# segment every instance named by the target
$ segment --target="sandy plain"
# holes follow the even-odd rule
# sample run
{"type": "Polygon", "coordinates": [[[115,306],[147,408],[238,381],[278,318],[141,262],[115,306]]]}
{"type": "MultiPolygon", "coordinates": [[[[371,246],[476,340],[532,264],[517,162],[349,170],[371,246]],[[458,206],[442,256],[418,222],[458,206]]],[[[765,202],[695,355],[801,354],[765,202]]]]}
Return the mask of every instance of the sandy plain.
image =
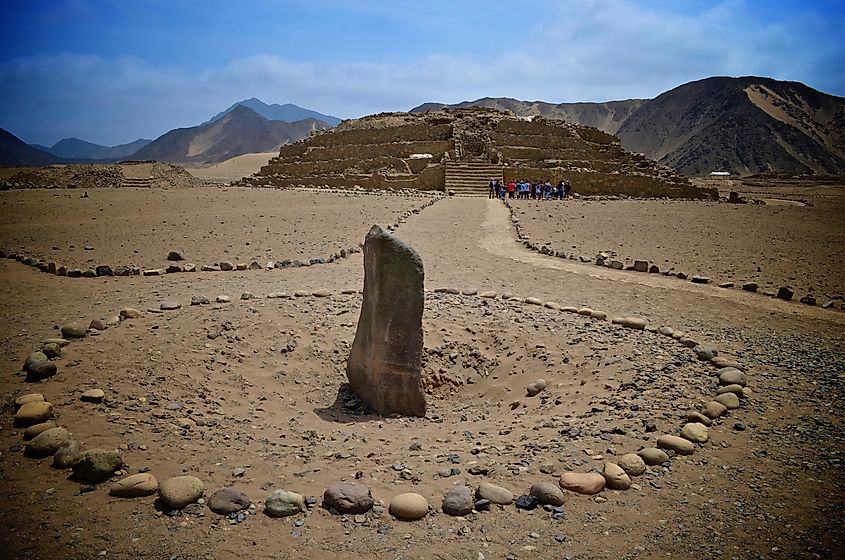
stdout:
{"type": "MultiPolygon", "coordinates": [[[[361,296],[340,291],[362,288],[362,255],[308,268],[166,275],[161,277],[71,279],[45,274],[10,260],[0,261],[0,357],[4,362],[0,476],[7,491],[0,509],[0,544],[11,558],[102,557],[123,558],[359,558],[835,558],[843,548],[842,414],[845,314],[742,292],[546,257],[519,246],[506,207],[492,200],[444,199],[402,221],[396,233],[419,250],[426,266],[425,375],[431,389],[429,414],[422,419],[378,418],[356,408],[343,387],[345,360],[355,331],[361,296]],[[716,392],[714,371],[671,338],[520,302],[432,292],[443,286],[503,292],[607,312],[609,317],[633,315],[681,330],[746,365],[754,395],[710,428],[711,439],[693,454],[650,469],[629,491],[605,491],[596,498],[567,492],[562,521],[542,510],[520,511],[509,505],[455,519],[437,511],[443,494],[455,484],[491,481],[523,495],[534,481],[551,481],[567,470],[586,472],[681,428],[683,415],[716,392]],[[226,484],[242,488],[258,506],[258,514],[236,524],[197,505],[174,517],[156,510],[153,497],[122,501],[108,496],[109,482],[87,491],[44,461],[22,457],[20,429],[13,426],[13,396],[38,390],[56,405],[56,420],[87,448],[121,449],[128,474],[148,467],[157,478],[193,473],[206,484],[206,497],[226,484]],[[301,515],[277,520],[262,515],[262,501],[277,487],[320,498],[327,485],[341,480],[366,482],[385,506],[400,491],[419,492],[434,509],[423,521],[401,522],[386,513],[338,518],[318,506],[301,515]],[[34,386],[15,373],[32,351],[60,325],[116,315],[120,308],[156,309],[164,299],[181,301],[183,309],[164,313],[149,312],[68,346],[55,377],[34,386]],[[265,299],[270,292],[330,290],[330,298],[265,299]],[[230,295],[233,303],[189,306],[192,295],[230,295]],[[107,393],[103,404],[81,403],[80,392],[97,386],[107,393]],[[523,387],[539,377],[548,380],[548,390],[530,399],[523,387]],[[258,298],[238,300],[246,290],[258,298]]],[[[93,237],[98,260],[161,259],[178,242],[196,261],[330,251],[361,240],[372,223],[390,224],[423,199],[248,189],[93,192],[83,201],[55,191],[3,192],[2,246],[50,252],[72,261],[71,240],[93,237]],[[54,205],[67,211],[44,221],[38,216],[54,205]]],[[[805,242],[832,253],[843,228],[841,219],[805,242]]],[[[680,234],[662,240],[672,255],[695,256],[694,241],[680,234]]],[[[580,225],[601,222],[606,205],[580,202],[580,225]]],[[[688,203],[687,219],[719,223],[704,204],[688,203]]],[[[826,264],[809,258],[797,273],[811,270],[813,278],[834,278],[826,264]]],[[[557,213],[537,213],[536,227],[554,232],[557,213]]],[[[738,270],[749,254],[738,251],[729,268],[738,270]]],[[[589,226],[575,232],[584,241],[597,233],[589,226]]],[[[645,202],[643,213],[666,207],[645,202]]]]}

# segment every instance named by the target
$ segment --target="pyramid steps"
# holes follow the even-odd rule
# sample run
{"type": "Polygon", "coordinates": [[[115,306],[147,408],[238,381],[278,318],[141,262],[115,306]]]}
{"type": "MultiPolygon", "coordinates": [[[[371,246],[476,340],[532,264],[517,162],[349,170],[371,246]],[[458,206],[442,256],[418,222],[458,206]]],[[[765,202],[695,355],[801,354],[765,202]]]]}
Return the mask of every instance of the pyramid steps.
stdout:
{"type": "Polygon", "coordinates": [[[445,188],[447,192],[451,191],[460,196],[488,196],[490,179],[503,181],[503,170],[501,165],[487,163],[469,162],[457,162],[451,161],[446,163],[445,170],[445,188]]]}

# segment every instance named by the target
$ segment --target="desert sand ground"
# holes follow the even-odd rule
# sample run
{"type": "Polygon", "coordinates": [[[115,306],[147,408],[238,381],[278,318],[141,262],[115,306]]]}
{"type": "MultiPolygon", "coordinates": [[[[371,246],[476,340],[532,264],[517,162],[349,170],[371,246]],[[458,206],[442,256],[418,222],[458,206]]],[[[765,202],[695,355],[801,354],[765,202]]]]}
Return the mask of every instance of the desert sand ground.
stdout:
{"type": "MultiPolygon", "coordinates": [[[[400,223],[396,234],[417,248],[426,266],[425,377],[432,389],[425,419],[379,418],[359,409],[344,388],[345,360],[355,332],[362,295],[340,293],[363,286],[362,255],[306,268],[165,275],[161,277],[62,279],[6,259],[0,261],[0,356],[8,365],[4,376],[0,468],[6,498],[0,506],[0,543],[10,558],[324,558],[329,555],[345,558],[841,558],[845,504],[842,477],[845,313],[655,275],[612,270],[537,254],[517,243],[507,208],[497,201],[445,198],[400,223]],[[535,481],[554,482],[566,470],[585,472],[679,430],[685,414],[717,391],[713,369],[672,338],[515,300],[433,292],[442,287],[499,292],[645,319],[650,327],[668,325],[744,364],[753,394],[710,428],[710,440],[688,455],[651,468],[627,492],[607,490],[594,497],[567,492],[562,520],[541,509],[525,511],[504,505],[456,519],[438,511],[443,494],[455,485],[490,481],[523,495],[535,481]],[[111,499],[107,483],[87,489],[44,461],[23,457],[20,429],[13,426],[13,397],[37,390],[56,406],[56,419],[86,448],[121,449],[126,475],[147,468],[159,479],[190,473],[204,481],[207,496],[227,484],[243,489],[258,507],[239,524],[195,504],[174,517],[155,509],[154,498],[111,499]],[[357,480],[370,486],[385,507],[394,495],[411,490],[426,496],[433,511],[421,521],[401,522],[385,512],[335,517],[318,505],[300,515],[276,520],[263,515],[263,500],[277,487],[320,499],[329,483],[357,480]],[[164,299],[183,303],[181,310],[144,314],[69,345],[51,380],[28,385],[18,373],[25,357],[61,325],[111,317],[124,307],[156,310],[164,299]],[[232,303],[189,306],[192,295],[230,295],[232,303]],[[265,298],[270,292],[306,293],[328,289],[330,297],[265,298]],[[94,387],[106,391],[103,404],[82,403],[80,393],[94,387]],[[527,398],[525,384],[546,378],[546,392],[527,398]],[[257,299],[239,300],[247,290],[257,299]]],[[[185,249],[192,259],[287,257],[288,252],[330,251],[362,238],[373,222],[390,225],[422,199],[243,189],[94,192],[84,201],[45,191],[4,192],[1,245],[73,259],[90,234],[99,260],[162,259],[171,248],[185,249]],[[55,206],[66,210],[43,220],[38,215],[55,206]]],[[[837,281],[826,261],[808,258],[790,273],[795,261],[771,257],[772,242],[758,247],[781,273],[837,281]]],[[[734,223],[716,219],[710,205],[676,203],[685,223],[711,222],[713,238],[735,233],[734,223]]],[[[578,203],[583,219],[569,219],[575,238],[591,243],[609,205],[578,203]]],[[[834,255],[844,227],[842,220],[827,220],[828,229],[807,228],[803,242],[834,255]]],[[[660,239],[669,256],[697,257],[688,227],[660,239]]],[[[554,232],[564,207],[536,214],[537,230],[554,232]]],[[[664,202],[644,202],[636,215],[615,211],[615,221],[665,210],[664,202]]],[[[719,265],[739,274],[750,252],[740,249],[719,265]]],[[[620,247],[645,248],[644,241],[608,238],[620,247]]],[[[780,221],[760,218],[760,227],[777,227],[780,221]]]]}
{"type": "Polygon", "coordinates": [[[252,174],[258,172],[261,167],[267,164],[270,159],[279,155],[279,151],[275,152],[244,154],[216,164],[200,166],[187,166],[186,169],[195,177],[217,182],[231,182],[252,174]]]}

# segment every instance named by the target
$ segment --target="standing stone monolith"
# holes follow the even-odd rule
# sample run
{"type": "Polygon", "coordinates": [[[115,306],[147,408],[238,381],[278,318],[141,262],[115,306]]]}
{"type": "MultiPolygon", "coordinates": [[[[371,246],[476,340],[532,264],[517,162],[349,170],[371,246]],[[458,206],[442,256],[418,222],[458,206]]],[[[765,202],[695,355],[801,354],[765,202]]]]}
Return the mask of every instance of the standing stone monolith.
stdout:
{"type": "Polygon", "coordinates": [[[347,375],[352,389],[373,412],[385,415],[425,416],[426,408],[425,397],[421,380],[421,361],[423,345],[422,317],[424,302],[424,273],[422,260],[416,251],[409,245],[375,224],[366,236],[364,247],[364,280],[363,303],[355,338],[347,363],[347,375]]]}

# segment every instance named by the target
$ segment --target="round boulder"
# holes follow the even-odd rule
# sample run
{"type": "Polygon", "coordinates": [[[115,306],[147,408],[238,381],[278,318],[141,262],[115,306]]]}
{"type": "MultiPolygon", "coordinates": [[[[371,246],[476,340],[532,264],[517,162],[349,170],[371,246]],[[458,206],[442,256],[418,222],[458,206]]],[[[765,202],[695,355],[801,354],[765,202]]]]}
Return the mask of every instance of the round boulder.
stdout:
{"type": "Polygon", "coordinates": [[[80,339],[85,337],[87,333],[86,328],[78,325],[66,325],[61,327],[62,338],[69,340],[70,339],[80,339]]]}
{"type": "Polygon", "coordinates": [[[161,482],[158,490],[161,501],[167,508],[180,510],[188,505],[197,501],[204,493],[204,485],[202,481],[193,476],[186,475],[169,478],[161,482]]]}
{"type": "Polygon", "coordinates": [[[661,435],[657,440],[657,447],[659,448],[672,450],[679,455],[692,455],[695,449],[694,444],[690,441],[681,437],[667,434],[668,435],[661,435]]]}
{"type": "Polygon", "coordinates": [[[389,506],[389,512],[398,519],[410,521],[421,519],[427,515],[429,506],[426,498],[419,494],[413,493],[404,493],[391,498],[389,506]]]}
{"type": "Polygon", "coordinates": [[[103,401],[105,394],[103,390],[99,389],[89,389],[81,394],[80,399],[85,402],[96,403],[100,403],[103,401]]]}
{"type": "Polygon", "coordinates": [[[133,498],[149,496],[155,494],[158,490],[158,482],[154,476],[150,473],[138,473],[124,478],[117,482],[110,488],[109,492],[111,496],[123,498],[133,498]]]}
{"type": "Polygon", "coordinates": [[[528,397],[532,397],[537,395],[545,389],[547,385],[546,381],[543,379],[538,379],[533,382],[528,384],[526,388],[526,393],[528,397]]]}
{"type": "Polygon", "coordinates": [[[55,427],[44,431],[36,436],[26,444],[24,451],[24,456],[35,458],[41,458],[50,456],[56,453],[60,446],[69,439],[69,434],[66,429],[59,427],[55,427]]]}
{"type": "Polygon", "coordinates": [[[711,419],[716,419],[718,418],[727,412],[727,407],[720,402],[714,401],[710,401],[703,406],[702,410],[702,414],[707,417],[711,419]]]}
{"type": "Polygon", "coordinates": [[[653,448],[644,448],[637,452],[637,455],[642,458],[645,464],[650,466],[661,465],[670,459],[667,453],[661,449],[653,448]]]}
{"type": "Polygon", "coordinates": [[[593,472],[586,473],[574,472],[568,472],[561,475],[559,483],[562,488],[571,491],[582,494],[591,495],[596,494],[602,491],[606,484],[605,478],[600,474],[593,472]]]}
{"type": "Polygon", "coordinates": [[[736,409],[740,407],[740,403],[739,398],[736,394],[732,393],[724,393],[715,397],[715,401],[725,406],[729,410],[736,409]]]}
{"type": "Polygon", "coordinates": [[[620,468],[629,476],[640,476],[646,472],[646,463],[642,457],[633,453],[629,453],[620,457],[617,463],[620,468]]]}
{"type": "Polygon", "coordinates": [[[506,488],[486,482],[481,482],[475,493],[476,500],[486,499],[493,503],[503,505],[510,505],[514,500],[514,496],[512,492],[506,488]]]}
{"type": "Polygon", "coordinates": [[[53,415],[53,405],[45,401],[35,401],[23,404],[16,413],[14,422],[16,426],[25,427],[45,422],[53,415]]]}
{"type": "Polygon", "coordinates": [[[631,480],[627,473],[618,465],[614,463],[605,463],[602,475],[606,482],[606,487],[615,490],[626,490],[630,488],[631,484],[631,480]]]}
{"type": "Polygon", "coordinates": [[[704,424],[696,422],[692,422],[684,425],[681,431],[681,436],[690,441],[696,443],[705,443],[709,438],[709,430],[704,424]]]}
{"type": "Polygon", "coordinates": [[[30,426],[24,431],[23,435],[23,439],[28,441],[32,439],[41,433],[50,429],[57,427],[55,423],[51,421],[48,421],[30,426]]]}
{"type": "Polygon", "coordinates": [[[747,385],[747,376],[741,371],[735,368],[729,368],[721,368],[717,373],[720,384],[724,386],[737,384],[743,386],[747,385]]]}
{"type": "Polygon", "coordinates": [[[45,400],[43,395],[38,393],[31,393],[29,394],[21,395],[15,399],[15,408],[17,409],[26,404],[32,402],[42,402],[45,400]]]}

